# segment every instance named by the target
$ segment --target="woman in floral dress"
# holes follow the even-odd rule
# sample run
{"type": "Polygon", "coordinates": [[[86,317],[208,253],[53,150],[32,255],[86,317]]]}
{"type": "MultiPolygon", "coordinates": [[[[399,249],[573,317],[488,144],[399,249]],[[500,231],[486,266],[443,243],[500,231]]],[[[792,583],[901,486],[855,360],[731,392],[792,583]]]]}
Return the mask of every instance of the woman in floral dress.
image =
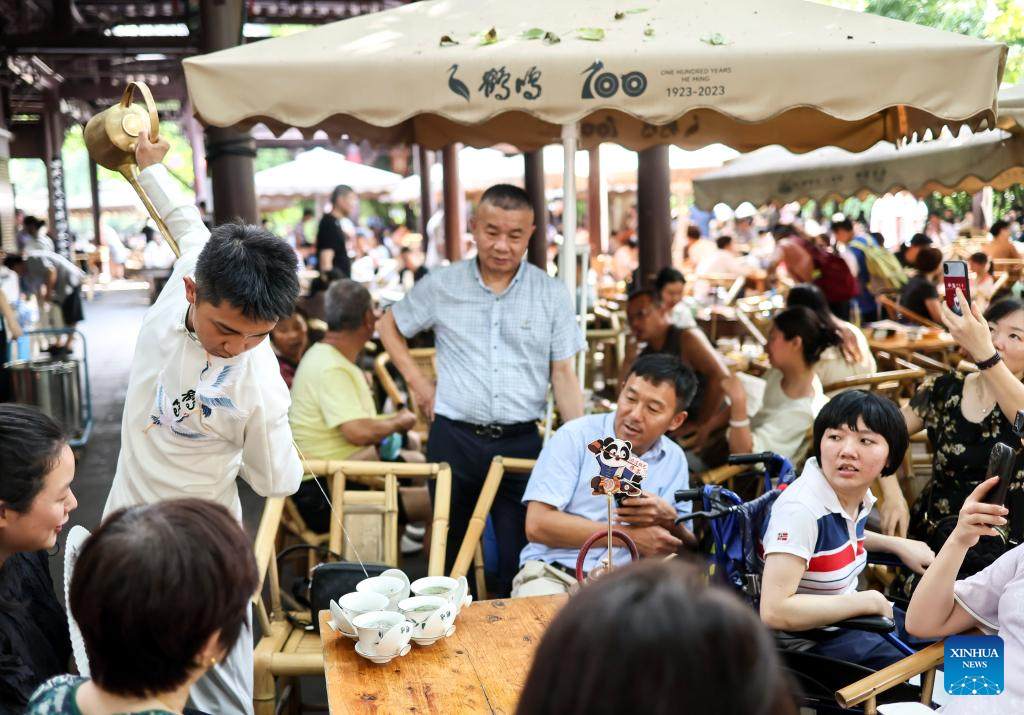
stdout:
{"type": "MultiPolygon", "coordinates": [[[[1016,448],[1021,444],[1012,429],[1014,414],[1004,414],[997,388],[982,370],[972,374],[954,373],[944,375],[926,384],[902,411],[911,434],[925,428],[933,449],[933,476],[911,509],[908,536],[926,541],[937,552],[955,526],[958,513],[966,499],[985,478],[991,450],[998,441],[1016,448]]],[[[1009,298],[991,306],[985,316],[991,336],[992,353],[998,353],[1001,363],[1020,381],[1024,376],[1024,302],[1009,298]]],[[[959,578],[973,574],[993,562],[1006,548],[1000,537],[985,537],[968,555],[960,571],[959,578]]],[[[1015,466],[1007,502],[1012,514],[1024,511],[1024,459],[1015,466]]],[[[913,591],[916,579],[908,577],[901,581],[900,588],[907,597],[913,591]]],[[[1024,520],[1023,516],[1014,523],[1011,519],[1011,534],[1019,537],[1024,520]]]]}

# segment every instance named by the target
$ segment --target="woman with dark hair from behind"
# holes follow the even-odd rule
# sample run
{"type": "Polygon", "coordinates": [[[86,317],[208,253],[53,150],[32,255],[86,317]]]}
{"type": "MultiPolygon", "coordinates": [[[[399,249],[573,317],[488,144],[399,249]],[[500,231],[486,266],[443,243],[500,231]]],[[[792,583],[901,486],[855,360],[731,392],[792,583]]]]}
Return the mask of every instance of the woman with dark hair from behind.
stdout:
{"type": "Polygon", "coordinates": [[[71,649],[67,619],[53,591],[46,550],[53,548],[70,512],[78,506],[70,487],[76,469],[74,456],[61,430],[51,419],[34,409],[22,405],[2,404],[0,408],[0,574],[0,715],[22,714],[33,690],[48,678],[68,671],[71,649]]]}
{"type": "Polygon", "coordinates": [[[696,567],[677,559],[668,561],[652,560],[631,564],[583,588],[553,621],[539,646],[517,709],[517,715],[610,715],[631,712],[658,715],[697,713],[704,715],[797,715],[790,680],[782,669],[772,638],[749,607],[728,591],[704,583],[703,575],[696,567]]]}
{"type": "Polygon", "coordinates": [[[111,514],[84,544],[76,561],[69,592],[69,610],[81,629],[92,680],[64,674],[48,681],[36,691],[29,704],[28,715],[111,715],[123,713],[167,715],[183,713],[191,686],[230,651],[245,625],[245,608],[257,586],[258,577],[253,551],[242,528],[225,507],[204,499],[174,499],[120,510],[111,514]]]}
{"type": "Polygon", "coordinates": [[[805,457],[810,446],[809,431],[818,412],[825,401],[821,383],[813,368],[827,348],[837,346],[840,340],[833,328],[809,308],[798,306],[785,309],[776,315],[768,337],[767,352],[772,367],[764,376],[764,389],[761,407],[752,417],[748,412],[746,388],[737,374],[729,375],[722,383],[731,404],[727,438],[730,454],[771,451],[785,456],[798,463],[805,457]]]}
{"type": "MultiPolygon", "coordinates": [[[[899,305],[904,307],[920,316],[939,324],[942,320],[939,308],[940,297],[936,284],[943,261],[943,255],[940,249],[930,247],[923,247],[913,263],[918,272],[902,289],[899,298],[899,305]]],[[[903,322],[914,322],[905,318],[903,322]]]]}
{"type": "Polygon", "coordinates": [[[837,346],[827,348],[813,368],[824,387],[847,377],[871,374],[877,371],[877,365],[865,336],[857,326],[836,317],[830,310],[822,292],[816,285],[804,283],[793,286],[787,296],[786,307],[803,306],[809,308],[827,325],[831,325],[836,337],[842,342],[837,346]]]}

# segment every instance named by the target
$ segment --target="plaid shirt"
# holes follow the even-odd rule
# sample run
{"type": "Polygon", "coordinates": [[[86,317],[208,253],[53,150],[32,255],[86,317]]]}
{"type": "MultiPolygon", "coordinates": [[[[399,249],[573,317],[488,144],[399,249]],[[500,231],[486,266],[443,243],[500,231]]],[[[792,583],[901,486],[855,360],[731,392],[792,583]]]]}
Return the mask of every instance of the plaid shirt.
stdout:
{"type": "Polygon", "coordinates": [[[479,424],[510,424],[536,420],[543,416],[552,362],[568,359],[586,346],[577,324],[570,295],[563,285],[533,265],[524,262],[506,290],[497,295],[482,282],[476,259],[469,259],[431,272],[401,301],[392,308],[398,330],[407,338],[431,328],[436,336],[438,373],[435,412],[448,418],[479,424]]]}

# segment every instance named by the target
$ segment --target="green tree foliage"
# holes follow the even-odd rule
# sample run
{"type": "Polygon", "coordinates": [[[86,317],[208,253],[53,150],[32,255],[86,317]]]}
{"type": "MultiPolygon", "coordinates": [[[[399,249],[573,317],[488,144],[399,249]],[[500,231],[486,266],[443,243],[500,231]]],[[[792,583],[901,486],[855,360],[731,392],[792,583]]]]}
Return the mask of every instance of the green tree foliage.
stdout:
{"type": "Polygon", "coordinates": [[[820,3],[874,14],[890,18],[914,23],[942,30],[968,35],[1006,44],[1010,49],[1003,79],[1004,83],[1013,84],[1024,80],[1024,1],[1020,0],[815,0],[820,3]]]}

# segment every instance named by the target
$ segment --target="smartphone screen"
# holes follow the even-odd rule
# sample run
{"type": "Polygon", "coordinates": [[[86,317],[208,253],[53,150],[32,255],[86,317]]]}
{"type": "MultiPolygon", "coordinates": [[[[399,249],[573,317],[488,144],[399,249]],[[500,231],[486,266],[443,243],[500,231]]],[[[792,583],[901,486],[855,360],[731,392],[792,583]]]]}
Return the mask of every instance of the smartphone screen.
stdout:
{"type": "Polygon", "coordinates": [[[969,306],[970,303],[970,292],[967,263],[963,261],[945,261],[943,265],[945,297],[946,304],[957,315],[963,314],[959,301],[956,295],[956,289],[960,288],[969,306]]]}
{"type": "Polygon", "coordinates": [[[1004,443],[999,442],[993,447],[990,457],[986,478],[987,479],[997,475],[1000,480],[987,494],[984,499],[985,503],[1004,505],[1010,481],[1016,460],[1016,455],[1013,449],[1004,443]]]}

